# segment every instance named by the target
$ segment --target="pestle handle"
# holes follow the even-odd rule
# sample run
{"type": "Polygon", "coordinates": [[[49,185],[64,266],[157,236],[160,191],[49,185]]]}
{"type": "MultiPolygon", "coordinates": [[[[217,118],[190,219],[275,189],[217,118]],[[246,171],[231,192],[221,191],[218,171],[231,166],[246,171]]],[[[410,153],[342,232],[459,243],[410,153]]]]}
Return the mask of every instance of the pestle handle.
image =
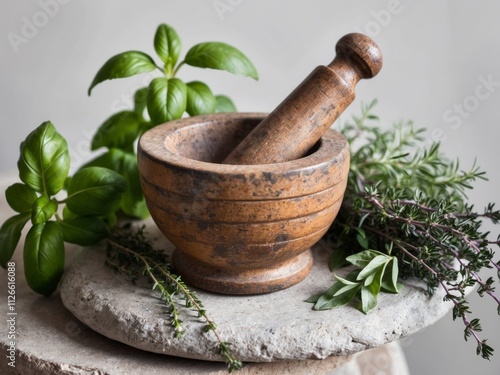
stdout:
{"type": "Polygon", "coordinates": [[[382,66],[382,55],[380,49],[374,41],[362,34],[352,33],[341,38],[336,45],[336,56],[332,62],[326,66],[318,66],[282,103],[254,128],[222,163],[229,164],[266,164],[290,161],[304,156],[355,98],[354,87],[360,79],[374,77],[380,70],[382,66]]]}

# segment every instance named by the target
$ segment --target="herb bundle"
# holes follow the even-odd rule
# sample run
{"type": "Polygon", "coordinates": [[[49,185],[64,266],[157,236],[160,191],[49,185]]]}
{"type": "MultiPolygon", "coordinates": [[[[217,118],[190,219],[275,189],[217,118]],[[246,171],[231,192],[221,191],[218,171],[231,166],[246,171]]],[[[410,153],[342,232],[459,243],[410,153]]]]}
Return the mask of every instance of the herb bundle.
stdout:
{"type": "Polygon", "coordinates": [[[458,162],[452,162],[441,154],[439,143],[434,143],[427,147],[422,136],[424,129],[415,129],[411,122],[396,124],[392,129],[385,131],[367,124],[379,119],[371,113],[376,101],[362,108],[362,116],[344,125],[341,130],[351,145],[351,169],[342,208],[325,238],[334,250],[329,264],[332,270],[350,263],[359,268],[344,279],[337,277],[337,282],[325,293],[311,297],[308,301],[314,303],[314,309],[322,310],[344,305],[355,299],[361,300],[361,310],[366,313],[375,307],[378,293],[382,291],[396,293],[399,287],[396,278],[416,277],[426,282],[429,295],[439,287],[445,290],[445,300],[453,302],[453,319],[460,318],[465,325],[464,336],[466,340],[472,336],[477,344],[477,353],[488,360],[494,350],[478,334],[481,330],[479,319],[469,317],[471,313],[466,297],[467,288],[475,286],[480,296],[487,295],[492,298],[500,315],[500,299],[495,295],[494,278],[483,280],[479,274],[485,268],[500,269],[500,262],[495,262],[491,245],[500,245],[500,236],[495,240],[488,240],[489,233],[481,230],[484,219],[498,225],[500,213],[491,202],[482,212],[476,212],[468,202],[465,193],[476,179],[485,179],[484,173],[474,165],[469,171],[461,171],[458,162]]]}
{"type": "Polygon", "coordinates": [[[145,237],[144,227],[133,229],[130,224],[115,228],[107,240],[106,264],[117,272],[126,276],[134,283],[142,276],[152,285],[152,290],[159,290],[159,297],[167,306],[170,323],[174,331],[174,337],[181,338],[185,332],[182,323],[182,309],[193,310],[204,323],[203,331],[206,333],[210,332],[214,334],[217,344],[214,350],[223,357],[228,366],[229,372],[243,368],[243,364],[234,355],[230,347],[231,343],[224,341],[216,330],[216,324],[208,315],[205,308],[195,292],[190,290],[180,277],[173,273],[167,256],[164,251],[154,248],[150,241],[145,237]]]}

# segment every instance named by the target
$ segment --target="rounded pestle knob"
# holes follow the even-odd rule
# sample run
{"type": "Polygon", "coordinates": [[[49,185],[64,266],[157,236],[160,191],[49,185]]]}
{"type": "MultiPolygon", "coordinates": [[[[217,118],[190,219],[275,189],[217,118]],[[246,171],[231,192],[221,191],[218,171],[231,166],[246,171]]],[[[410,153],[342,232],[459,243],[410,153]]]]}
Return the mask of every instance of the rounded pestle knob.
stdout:
{"type": "Polygon", "coordinates": [[[336,45],[336,56],[332,62],[326,66],[319,66],[274,110],[251,131],[223,162],[227,164],[266,164],[283,162],[297,159],[304,156],[355,98],[354,87],[360,79],[374,77],[380,70],[382,66],[382,55],[380,49],[374,41],[365,35],[357,33],[352,33],[341,38],[336,45]]]}

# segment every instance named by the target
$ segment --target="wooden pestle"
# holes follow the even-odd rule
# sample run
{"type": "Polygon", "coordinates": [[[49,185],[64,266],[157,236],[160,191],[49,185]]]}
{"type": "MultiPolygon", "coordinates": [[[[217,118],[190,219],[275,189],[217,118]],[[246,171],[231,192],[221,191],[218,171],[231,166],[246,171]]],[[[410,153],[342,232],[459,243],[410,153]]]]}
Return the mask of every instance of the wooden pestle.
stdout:
{"type": "Polygon", "coordinates": [[[352,33],[341,38],[336,45],[336,57],[328,66],[318,66],[279,106],[257,125],[229,155],[222,163],[229,164],[265,164],[276,163],[294,160],[304,156],[355,98],[354,87],[361,78],[372,78],[380,71],[382,64],[382,57],[380,49],[374,41],[362,34],[352,33]]]}

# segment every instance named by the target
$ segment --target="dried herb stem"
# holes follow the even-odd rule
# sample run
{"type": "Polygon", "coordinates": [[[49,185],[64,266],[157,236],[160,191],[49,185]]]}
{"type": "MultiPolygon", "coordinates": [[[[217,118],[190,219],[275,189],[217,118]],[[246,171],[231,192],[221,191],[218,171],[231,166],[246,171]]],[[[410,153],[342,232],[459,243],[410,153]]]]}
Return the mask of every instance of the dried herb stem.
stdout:
{"type": "Polygon", "coordinates": [[[136,268],[143,270],[139,273],[146,276],[152,285],[152,290],[159,289],[160,297],[168,307],[170,323],[174,330],[174,337],[178,338],[183,336],[185,332],[183,325],[181,308],[186,308],[195,311],[204,324],[203,330],[207,333],[212,331],[217,343],[215,351],[223,357],[228,366],[229,372],[243,368],[242,362],[236,358],[230,347],[231,343],[224,341],[218,332],[214,321],[207,313],[202,303],[194,291],[190,290],[180,277],[172,273],[166,256],[162,251],[154,249],[143,233],[144,228],[139,228],[135,234],[129,224],[124,227],[117,228],[107,240],[108,248],[106,264],[118,272],[125,274],[134,282],[140,276],[136,268]],[[181,297],[182,303],[177,297],[181,297]]]}

